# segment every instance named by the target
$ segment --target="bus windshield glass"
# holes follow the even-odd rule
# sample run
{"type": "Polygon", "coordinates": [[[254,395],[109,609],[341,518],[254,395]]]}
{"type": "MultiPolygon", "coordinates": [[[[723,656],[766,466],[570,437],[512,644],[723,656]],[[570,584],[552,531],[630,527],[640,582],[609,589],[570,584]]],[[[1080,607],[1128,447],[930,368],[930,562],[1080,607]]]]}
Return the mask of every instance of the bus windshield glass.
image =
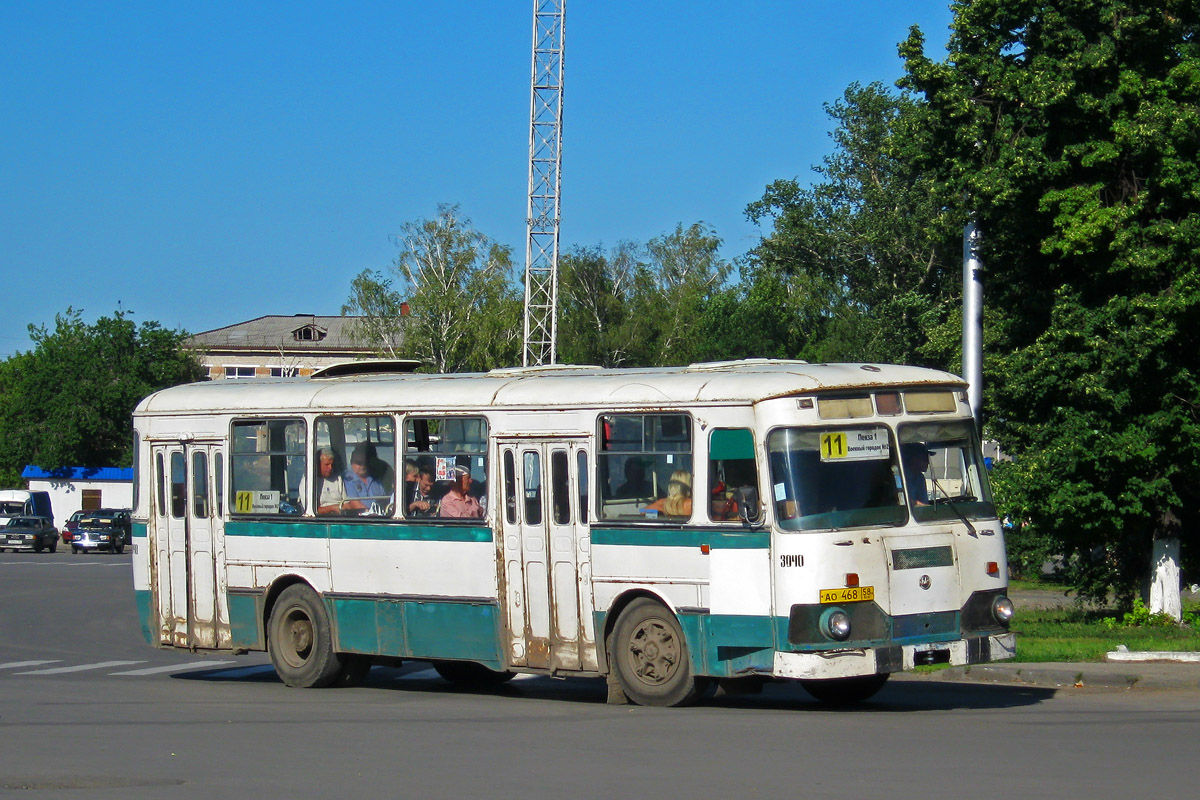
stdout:
{"type": "Polygon", "coordinates": [[[903,524],[907,518],[900,478],[900,467],[889,429],[881,424],[855,427],[803,428],[796,427],[773,430],[768,440],[773,499],[780,527],[785,530],[813,530],[871,526],[895,526],[903,524]]]}
{"type": "Polygon", "coordinates": [[[918,522],[952,520],[964,517],[977,519],[995,516],[995,510],[973,426],[967,421],[913,423],[902,425],[899,430],[900,447],[904,478],[914,518],[918,522]]]}

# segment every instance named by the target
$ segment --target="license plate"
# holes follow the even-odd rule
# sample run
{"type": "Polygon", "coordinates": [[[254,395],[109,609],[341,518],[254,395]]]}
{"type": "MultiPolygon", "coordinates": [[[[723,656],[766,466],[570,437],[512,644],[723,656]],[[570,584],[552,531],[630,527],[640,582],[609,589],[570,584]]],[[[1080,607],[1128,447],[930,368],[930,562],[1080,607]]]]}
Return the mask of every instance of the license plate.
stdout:
{"type": "Polygon", "coordinates": [[[820,590],[820,603],[824,604],[833,603],[841,603],[863,601],[872,601],[874,597],[874,586],[861,586],[860,587],[827,589],[820,590]]]}
{"type": "Polygon", "coordinates": [[[8,539],[7,542],[8,545],[20,545],[24,544],[23,540],[19,539],[8,539]]]}

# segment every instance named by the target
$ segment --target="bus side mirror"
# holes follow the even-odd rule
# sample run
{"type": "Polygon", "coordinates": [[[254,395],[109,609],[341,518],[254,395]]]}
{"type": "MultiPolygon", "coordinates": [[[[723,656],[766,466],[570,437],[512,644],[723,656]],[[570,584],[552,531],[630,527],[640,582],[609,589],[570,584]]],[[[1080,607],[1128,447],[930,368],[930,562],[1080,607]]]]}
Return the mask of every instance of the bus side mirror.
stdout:
{"type": "Polygon", "coordinates": [[[758,524],[761,520],[761,509],[759,505],[758,493],[756,487],[742,487],[737,489],[737,502],[740,518],[747,524],[758,524]]]}

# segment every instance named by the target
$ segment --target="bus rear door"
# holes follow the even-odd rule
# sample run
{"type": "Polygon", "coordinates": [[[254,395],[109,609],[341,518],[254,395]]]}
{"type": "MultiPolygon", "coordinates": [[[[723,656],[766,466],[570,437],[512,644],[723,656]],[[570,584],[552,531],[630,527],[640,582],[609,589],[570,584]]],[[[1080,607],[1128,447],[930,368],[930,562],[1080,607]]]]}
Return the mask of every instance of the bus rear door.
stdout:
{"type": "Polygon", "coordinates": [[[223,452],[218,445],[211,443],[174,443],[153,446],[156,487],[153,515],[156,575],[155,583],[160,623],[160,643],[192,649],[213,649],[230,646],[230,632],[224,582],[223,522],[223,452]]]}

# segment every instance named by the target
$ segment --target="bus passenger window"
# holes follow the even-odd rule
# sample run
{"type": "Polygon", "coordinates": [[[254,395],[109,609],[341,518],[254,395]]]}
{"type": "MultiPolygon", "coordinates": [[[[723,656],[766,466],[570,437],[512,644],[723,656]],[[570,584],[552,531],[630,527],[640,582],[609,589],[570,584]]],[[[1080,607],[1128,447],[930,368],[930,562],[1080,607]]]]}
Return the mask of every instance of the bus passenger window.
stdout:
{"type": "Polygon", "coordinates": [[[555,524],[562,525],[570,524],[570,501],[567,452],[563,450],[553,450],[551,458],[552,518],[555,524]]]}
{"type": "Polygon", "coordinates": [[[489,473],[487,461],[487,420],[481,417],[409,417],[405,422],[404,461],[414,463],[420,472],[427,470],[433,479],[431,492],[433,510],[427,514],[405,508],[406,517],[431,516],[444,519],[480,519],[486,515],[489,483],[489,473]]]}
{"type": "Polygon", "coordinates": [[[231,471],[230,488],[233,498],[232,514],[240,515],[295,515],[301,513],[300,485],[305,478],[307,440],[304,420],[298,419],[273,419],[269,420],[237,420],[232,423],[230,461],[231,471]]]}
{"type": "Polygon", "coordinates": [[[182,452],[177,451],[171,453],[171,516],[178,519],[185,517],[187,488],[186,479],[186,462],[182,452]]]}
{"type": "Polygon", "coordinates": [[[600,518],[608,520],[679,521],[690,517],[692,512],[692,446],[690,417],[683,414],[621,414],[601,416],[599,422],[600,451],[597,456],[601,502],[600,518]]]}
{"type": "Polygon", "coordinates": [[[589,478],[588,471],[588,460],[586,451],[580,450],[577,454],[577,469],[576,473],[578,494],[578,515],[580,524],[586,524],[589,520],[588,497],[588,482],[589,478]]]}
{"type": "Polygon", "coordinates": [[[741,521],[742,503],[747,505],[746,511],[753,516],[758,504],[758,479],[753,434],[750,429],[715,429],[710,434],[709,443],[710,518],[714,521],[741,521]]]}
{"type": "MultiPolygon", "coordinates": [[[[311,477],[307,476],[300,482],[301,506],[319,515],[379,517],[391,516],[395,503],[397,476],[395,422],[391,416],[329,416],[316,419],[314,442],[316,450],[311,477]]],[[[404,498],[412,498],[417,483],[415,474],[412,480],[404,480],[404,498]]]]}

